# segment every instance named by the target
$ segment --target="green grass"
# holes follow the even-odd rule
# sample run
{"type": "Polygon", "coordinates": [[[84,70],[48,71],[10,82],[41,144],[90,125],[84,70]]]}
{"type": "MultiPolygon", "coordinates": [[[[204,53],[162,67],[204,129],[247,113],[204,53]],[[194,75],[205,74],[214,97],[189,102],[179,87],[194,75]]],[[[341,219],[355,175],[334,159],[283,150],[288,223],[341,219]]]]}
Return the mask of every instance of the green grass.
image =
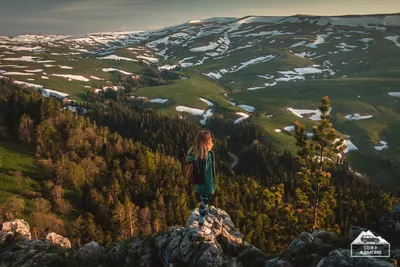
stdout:
{"type": "Polygon", "coordinates": [[[33,148],[26,145],[11,143],[0,141],[0,161],[2,165],[0,169],[0,203],[3,203],[9,196],[18,195],[27,202],[36,194],[40,193],[41,190],[39,182],[37,180],[38,165],[33,154],[33,148]],[[20,171],[23,177],[19,185],[12,173],[16,171],[20,171]]]}
{"type": "Polygon", "coordinates": [[[191,71],[186,74],[187,79],[176,80],[167,85],[151,87],[145,87],[138,89],[135,93],[136,96],[144,96],[150,99],[157,98],[161,98],[170,99],[162,110],[174,112],[175,106],[182,105],[195,108],[204,109],[208,108],[207,104],[199,99],[199,96],[210,100],[220,108],[232,111],[240,109],[232,106],[224,95],[226,91],[216,83],[208,79],[202,75],[193,71],[191,71]]]}

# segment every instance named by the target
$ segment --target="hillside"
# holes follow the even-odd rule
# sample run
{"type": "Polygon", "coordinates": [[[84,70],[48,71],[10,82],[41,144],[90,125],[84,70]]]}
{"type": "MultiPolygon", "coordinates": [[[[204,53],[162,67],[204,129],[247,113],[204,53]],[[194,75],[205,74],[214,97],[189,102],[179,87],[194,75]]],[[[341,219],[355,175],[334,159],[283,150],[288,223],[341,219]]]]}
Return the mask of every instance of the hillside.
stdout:
{"type": "Polygon", "coordinates": [[[295,120],[299,120],[311,129],[314,124],[315,107],[322,95],[328,95],[332,101],[332,119],[337,128],[348,140],[351,146],[348,156],[351,166],[365,178],[369,178],[386,189],[396,191],[400,185],[394,182],[397,176],[400,162],[400,144],[398,138],[400,131],[398,73],[400,69],[400,14],[386,15],[326,17],[303,15],[287,17],[274,17],[214,18],[190,22],[156,31],[98,33],[76,36],[46,35],[24,35],[12,37],[0,37],[0,75],[14,79],[19,83],[39,89],[45,94],[88,102],[92,102],[94,97],[88,98],[87,92],[99,94],[110,89],[117,90],[130,86],[129,97],[147,102],[146,106],[173,114],[189,115],[190,119],[207,125],[207,118],[218,115],[228,123],[239,123],[256,114],[255,122],[265,130],[262,137],[264,143],[272,141],[279,150],[289,149],[295,151],[294,139],[290,137],[291,126],[295,120]],[[175,78],[154,84],[140,80],[144,69],[151,66],[165,72],[174,72],[175,78]],[[121,82],[121,77],[131,77],[128,84],[121,82]]]}
{"type": "MultiPolygon", "coordinates": [[[[267,255],[243,239],[242,233],[238,232],[229,215],[223,210],[210,206],[208,219],[210,234],[195,233],[199,213],[198,209],[193,210],[188,218],[186,227],[176,226],[169,228],[167,233],[151,236],[145,236],[119,241],[106,248],[102,247],[94,240],[79,247],[72,248],[69,240],[55,233],[49,233],[44,241],[37,239],[31,239],[30,227],[24,220],[18,220],[4,223],[0,235],[0,263],[4,266],[105,266],[180,267],[218,267],[222,266],[237,267],[276,267],[280,266],[291,267],[326,266],[324,267],[377,266],[384,267],[397,266],[395,261],[399,259],[399,250],[391,249],[390,258],[378,258],[364,257],[354,258],[350,256],[350,243],[363,231],[368,230],[356,226],[345,236],[339,236],[333,232],[322,231],[304,232],[297,236],[281,253],[273,255],[267,255]]],[[[390,213],[394,215],[398,217],[398,213],[390,213]]]]}

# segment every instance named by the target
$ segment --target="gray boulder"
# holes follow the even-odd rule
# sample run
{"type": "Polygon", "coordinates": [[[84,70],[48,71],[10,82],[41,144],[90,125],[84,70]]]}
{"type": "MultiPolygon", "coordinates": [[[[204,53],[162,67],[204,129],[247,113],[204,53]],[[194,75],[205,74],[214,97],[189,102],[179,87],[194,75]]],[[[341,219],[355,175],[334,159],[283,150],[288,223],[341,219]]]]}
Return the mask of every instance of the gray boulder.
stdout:
{"type": "Polygon", "coordinates": [[[393,267],[393,264],[387,261],[377,258],[363,257],[357,258],[359,257],[351,257],[351,253],[349,249],[338,249],[330,252],[328,256],[320,260],[317,267],[393,267]]]}
{"type": "Polygon", "coordinates": [[[98,260],[104,253],[105,251],[106,250],[95,241],[93,241],[91,242],[86,244],[79,248],[77,252],[77,256],[83,260],[94,261],[98,260]]]}

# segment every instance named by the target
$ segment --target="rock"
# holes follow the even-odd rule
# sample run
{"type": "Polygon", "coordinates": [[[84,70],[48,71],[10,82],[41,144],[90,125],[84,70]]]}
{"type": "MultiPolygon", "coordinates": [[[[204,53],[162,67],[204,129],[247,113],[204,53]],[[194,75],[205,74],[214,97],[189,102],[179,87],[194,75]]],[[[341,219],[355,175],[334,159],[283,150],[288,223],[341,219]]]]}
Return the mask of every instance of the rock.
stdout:
{"type": "Polygon", "coordinates": [[[303,232],[295,238],[291,243],[287,249],[288,252],[292,253],[296,253],[301,249],[309,245],[314,243],[314,238],[311,233],[305,232],[303,232]]]}
{"type": "Polygon", "coordinates": [[[264,267],[293,267],[293,265],[289,262],[285,260],[277,258],[275,258],[270,260],[269,260],[266,262],[264,267]]]}
{"type": "Polygon", "coordinates": [[[71,244],[69,240],[70,239],[64,238],[64,237],[53,232],[47,235],[45,241],[46,245],[51,246],[57,246],[67,248],[71,248],[71,244]]]}
{"type": "Polygon", "coordinates": [[[31,239],[31,235],[30,228],[29,224],[25,221],[23,220],[17,219],[13,221],[4,222],[1,229],[0,234],[0,244],[2,244],[13,238],[22,239],[31,239]]]}
{"type": "Polygon", "coordinates": [[[105,249],[101,246],[95,241],[93,241],[91,242],[86,244],[79,248],[79,249],[77,252],[77,256],[83,260],[94,261],[98,260],[104,253],[105,249]]]}
{"type": "Polygon", "coordinates": [[[362,257],[351,257],[351,253],[349,249],[338,249],[330,252],[328,256],[320,260],[317,267],[355,267],[393,267],[393,264],[386,261],[378,258],[362,257]]]}
{"type": "Polygon", "coordinates": [[[380,222],[381,233],[391,237],[398,238],[399,238],[400,234],[400,213],[398,212],[393,212],[385,214],[381,219],[380,222]]]}

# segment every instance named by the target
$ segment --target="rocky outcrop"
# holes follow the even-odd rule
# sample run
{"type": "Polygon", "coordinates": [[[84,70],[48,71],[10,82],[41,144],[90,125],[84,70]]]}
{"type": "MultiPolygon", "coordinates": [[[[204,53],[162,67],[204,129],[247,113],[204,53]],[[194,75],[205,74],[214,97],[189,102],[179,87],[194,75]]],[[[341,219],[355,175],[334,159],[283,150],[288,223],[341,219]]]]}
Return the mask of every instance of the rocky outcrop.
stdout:
{"type": "Polygon", "coordinates": [[[78,249],[77,254],[77,256],[81,259],[85,261],[96,261],[104,254],[105,250],[102,246],[101,246],[95,241],[93,241],[89,243],[84,245],[78,249]]]}
{"type": "Polygon", "coordinates": [[[67,248],[71,248],[71,244],[69,240],[70,239],[64,238],[64,237],[53,232],[47,235],[45,241],[46,245],[51,246],[55,246],[67,248]]]}
{"type": "Polygon", "coordinates": [[[199,212],[196,208],[189,217],[187,227],[177,226],[169,228],[168,232],[154,236],[145,236],[116,242],[110,247],[106,249],[94,241],[77,248],[71,248],[71,244],[68,239],[54,233],[49,233],[44,241],[35,239],[30,240],[29,224],[22,220],[17,220],[3,224],[2,234],[16,238],[8,239],[6,244],[0,245],[0,267],[11,266],[87,266],[100,267],[123,266],[158,267],[273,267],[324,267],[337,266],[346,267],[361,266],[365,267],[372,266],[384,267],[393,266],[392,260],[400,260],[400,254],[399,250],[392,251],[390,259],[368,258],[352,258],[349,250],[351,242],[363,231],[369,230],[361,227],[352,227],[347,236],[339,236],[335,233],[324,231],[303,232],[296,237],[286,249],[282,251],[273,258],[268,258],[262,251],[245,241],[234,225],[229,215],[223,210],[210,206],[206,220],[206,232],[197,231],[199,212]]]}
{"type": "Polygon", "coordinates": [[[400,213],[398,212],[392,212],[384,215],[380,221],[380,232],[385,235],[390,236],[390,237],[399,239],[400,237],[400,213]]]}
{"type": "Polygon", "coordinates": [[[31,234],[29,225],[26,221],[18,219],[15,219],[17,220],[6,222],[4,222],[1,227],[0,236],[0,244],[4,244],[8,241],[18,239],[31,239],[31,234]]]}

